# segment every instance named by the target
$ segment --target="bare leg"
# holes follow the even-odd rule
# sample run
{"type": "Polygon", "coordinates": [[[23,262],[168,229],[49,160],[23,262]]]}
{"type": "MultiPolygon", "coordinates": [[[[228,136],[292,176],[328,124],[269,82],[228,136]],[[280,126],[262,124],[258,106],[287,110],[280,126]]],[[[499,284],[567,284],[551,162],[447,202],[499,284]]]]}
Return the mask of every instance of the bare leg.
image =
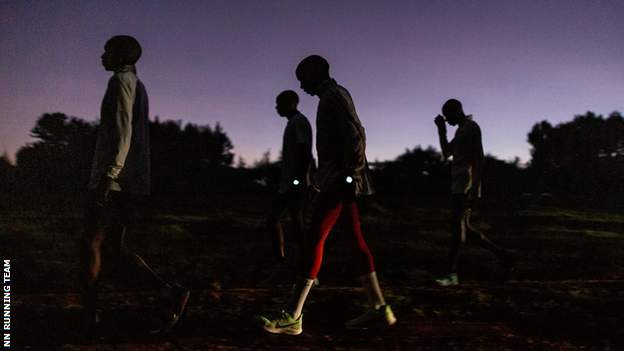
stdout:
{"type": "Polygon", "coordinates": [[[267,223],[267,228],[269,232],[274,253],[276,258],[281,261],[285,259],[284,236],[282,226],[279,219],[273,216],[269,216],[267,223]]]}
{"type": "Polygon", "coordinates": [[[468,211],[465,217],[466,231],[467,237],[470,241],[475,243],[485,249],[490,251],[496,255],[501,261],[506,259],[507,255],[506,250],[495,244],[481,232],[475,228],[471,226],[470,221],[470,211],[468,211]]]}
{"type": "Polygon", "coordinates": [[[121,224],[116,224],[112,226],[109,237],[112,241],[113,254],[117,259],[117,265],[120,270],[128,270],[133,274],[135,278],[147,280],[152,287],[156,289],[166,289],[172,286],[161,277],[148,265],[144,259],[125,245],[125,236],[127,229],[127,227],[121,224]]]}
{"type": "Polygon", "coordinates": [[[292,199],[290,206],[290,212],[293,232],[291,232],[298,246],[298,256],[295,261],[296,272],[300,272],[304,271],[304,260],[306,252],[306,236],[304,218],[304,197],[299,193],[298,196],[292,199]]]}
{"type": "Polygon", "coordinates": [[[270,212],[267,219],[267,229],[271,239],[274,254],[278,261],[283,261],[285,258],[285,245],[283,229],[280,220],[286,208],[286,199],[284,194],[278,194],[273,201],[270,212]]]}
{"type": "Polygon", "coordinates": [[[81,251],[83,273],[81,279],[81,295],[82,303],[87,313],[94,314],[97,307],[97,291],[96,289],[100,274],[102,265],[102,258],[101,249],[104,238],[104,230],[93,223],[86,228],[83,235],[81,251]]]}
{"type": "Polygon", "coordinates": [[[449,273],[457,273],[459,260],[459,253],[460,246],[465,239],[466,227],[466,222],[464,205],[462,197],[454,196],[452,201],[451,218],[451,237],[449,255],[449,273]]]}

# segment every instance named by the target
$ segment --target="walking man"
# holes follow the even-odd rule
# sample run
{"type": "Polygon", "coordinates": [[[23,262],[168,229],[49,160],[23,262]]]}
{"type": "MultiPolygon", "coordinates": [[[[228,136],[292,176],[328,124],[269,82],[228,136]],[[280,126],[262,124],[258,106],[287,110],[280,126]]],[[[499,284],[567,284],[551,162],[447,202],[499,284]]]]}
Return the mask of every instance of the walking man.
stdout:
{"type": "Polygon", "coordinates": [[[105,70],[113,72],[103,99],[91,174],[88,186],[90,191],[85,216],[85,225],[82,241],[82,264],[81,295],[87,318],[86,325],[90,334],[94,332],[99,318],[97,312],[97,286],[103,262],[115,263],[120,272],[132,272],[135,278],[145,278],[152,287],[161,291],[163,304],[164,320],[159,330],[167,330],[175,325],[183,311],[189,296],[189,290],[165,281],[148,266],[144,260],[125,245],[125,237],[133,209],[137,202],[150,193],[150,157],[148,107],[147,93],[143,84],[137,77],[135,65],[141,55],[142,50],[136,39],[129,36],[121,35],[113,37],[106,42],[102,60],[105,70]],[[103,247],[109,255],[103,258],[103,247]]]}
{"type": "Polygon", "coordinates": [[[273,201],[267,221],[267,226],[271,236],[275,255],[278,261],[284,262],[286,256],[282,226],[280,222],[286,211],[290,214],[293,230],[293,237],[299,245],[299,254],[298,261],[303,260],[304,234],[304,209],[307,196],[307,190],[310,183],[310,173],[312,162],[312,130],[308,120],[297,108],[299,101],[298,95],[293,90],[287,90],[280,93],[276,99],[276,110],[278,115],[287,119],[287,123],[283,133],[281,171],[281,178],[278,191],[273,201]]]}
{"type": "Polygon", "coordinates": [[[365,133],[356,112],[351,96],[347,90],[330,77],[328,63],[322,56],[312,55],[301,61],[296,70],[296,76],[305,92],[319,98],[316,122],[317,136],[316,142],[318,157],[318,176],[320,192],[317,197],[308,234],[310,244],[306,245],[307,257],[304,274],[305,278],[297,281],[291,293],[290,300],[280,314],[274,318],[260,316],[264,330],[272,333],[299,334],[303,331],[303,307],[307,296],[320,269],[323,255],[324,243],[339,217],[343,214],[346,225],[346,234],[352,237],[352,245],[355,258],[353,263],[359,271],[362,284],[369,297],[369,310],[361,316],[345,323],[348,328],[364,328],[376,325],[391,325],[397,322],[390,307],[385,301],[377,279],[373,257],[362,234],[360,226],[360,217],[356,200],[356,196],[372,194],[372,190],[365,153],[366,141],[365,133]]]}
{"type": "Polygon", "coordinates": [[[439,285],[446,286],[459,284],[457,272],[459,256],[459,248],[461,243],[469,242],[477,244],[495,254],[505,269],[512,265],[513,258],[509,252],[491,242],[486,236],[471,225],[470,218],[473,206],[477,199],[481,197],[481,182],[484,159],[480,127],[473,119],[471,115],[465,115],[461,102],[455,99],[449,99],[442,107],[442,115],[438,115],[434,120],[437,127],[442,153],[445,158],[453,157],[451,166],[452,192],[451,225],[452,235],[449,256],[449,274],[436,280],[439,285]],[[446,124],[457,127],[453,140],[448,142],[446,124]]]}

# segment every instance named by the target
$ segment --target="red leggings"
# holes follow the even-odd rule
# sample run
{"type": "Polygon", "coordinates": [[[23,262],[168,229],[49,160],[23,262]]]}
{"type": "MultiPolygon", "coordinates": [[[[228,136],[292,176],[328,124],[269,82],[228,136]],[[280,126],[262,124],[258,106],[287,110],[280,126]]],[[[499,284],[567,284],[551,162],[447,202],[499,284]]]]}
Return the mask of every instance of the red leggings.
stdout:
{"type": "Polygon", "coordinates": [[[325,241],[342,213],[345,217],[345,228],[346,234],[353,237],[353,247],[355,254],[357,268],[360,274],[366,274],[375,271],[374,262],[372,255],[361,232],[359,211],[355,200],[345,200],[327,193],[321,193],[315,206],[309,232],[309,244],[306,249],[309,253],[308,262],[309,271],[307,272],[310,279],[316,279],[321,266],[325,241]]]}

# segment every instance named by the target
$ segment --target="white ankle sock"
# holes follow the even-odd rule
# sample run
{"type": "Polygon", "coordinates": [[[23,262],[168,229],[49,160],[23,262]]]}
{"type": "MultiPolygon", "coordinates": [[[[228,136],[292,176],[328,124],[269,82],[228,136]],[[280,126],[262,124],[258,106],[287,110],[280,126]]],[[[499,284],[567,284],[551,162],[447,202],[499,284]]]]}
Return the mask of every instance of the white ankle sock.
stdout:
{"type": "Polygon", "coordinates": [[[380,288],[376,273],[374,270],[373,272],[360,276],[361,283],[368,296],[370,306],[375,309],[385,305],[386,303],[380,288]]]}
{"type": "Polygon", "coordinates": [[[298,280],[292,290],[290,300],[287,306],[287,312],[291,312],[293,318],[297,319],[301,315],[306,298],[314,283],[313,279],[298,280]]]}

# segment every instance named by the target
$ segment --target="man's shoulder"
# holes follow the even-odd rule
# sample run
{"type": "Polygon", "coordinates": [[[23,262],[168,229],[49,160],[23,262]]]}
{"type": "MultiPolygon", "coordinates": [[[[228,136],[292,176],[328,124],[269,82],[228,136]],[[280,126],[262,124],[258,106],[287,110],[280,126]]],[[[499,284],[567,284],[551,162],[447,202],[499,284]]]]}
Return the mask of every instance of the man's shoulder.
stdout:
{"type": "Polygon", "coordinates": [[[302,123],[307,124],[309,124],[309,120],[305,115],[300,112],[296,114],[295,114],[291,120],[293,122],[298,124],[302,123]]]}
{"type": "Polygon", "coordinates": [[[321,112],[334,114],[339,113],[344,113],[348,107],[352,105],[351,97],[348,91],[340,86],[336,86],[326,90],[321,96],[319,102],[319,111],[321,112]]]}
{"type": "Polygon", "coordinates": [[[322,92],[319,97],[321,101],[324,100],[336,100],[342,98],[350,98],[350,94],[348,90],[343,86],[339,84],[335,84],[327,87],[322,92]]]}
{"type": "Polygon", "coordinates": [[[472,132],[480,132],[480,127],[478,123],[476,122],[472,116],[468,116],[465,123],[465,130],[472,132]]]}
{"type": "Polygon", "coordinates": [[[310,131],[311,133],[311,125],[309,121],[303,114],[299,113],[295,115],[289,120],[289,121],[287,125],[287,129],[292,129],[290,128],[300,131],[310,131]]]}
{"type": "Polygon", "coordinates": [[[336,87],[337,90],[343,94],[350,96],[350,93],[348,89],[343,86],[339,84],[337,84],[336,87]]]}

